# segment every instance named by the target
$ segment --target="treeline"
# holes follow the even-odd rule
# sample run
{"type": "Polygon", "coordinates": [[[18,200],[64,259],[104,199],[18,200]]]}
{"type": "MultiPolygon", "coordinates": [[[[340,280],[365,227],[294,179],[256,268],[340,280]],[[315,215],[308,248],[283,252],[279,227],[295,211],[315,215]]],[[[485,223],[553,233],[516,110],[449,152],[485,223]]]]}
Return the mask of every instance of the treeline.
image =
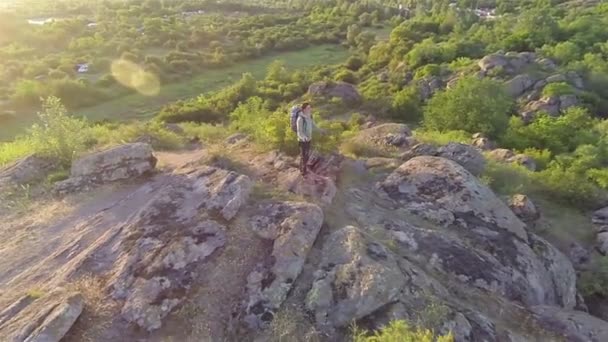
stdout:
{"type": "Polygon", "coordinates": [[[110,70],[111,62],[121,58],[135,62],[148,72],[155,74],[165,83],[177,81],[205,69],[221,67],[274,52],[303,49],[308,46],[327,43],[339,44],[346,38],[348,26],[358,22],[368,26],[386,20],[396,14],[380,5],[345,1],[328,4],[317,2],[301,2],[285,3],[269,1],[254,4],[237,2],[193,1],[184,0],[168,2],[155,1],[101,2],[86,11],[79,11],[80,2],[61,2],[46,13],[57,20],[43,25],[30,25],[20,14],[0,14],[0,27],[1,31],[15,33],[14,38],[0,43],[0,91],[11,104],[18,107],[29,107],[37,105],[41,96],[52,95],[59,96],[69,108],[79,108],[133,91],[114,82],[110,70]],[[81,64],[87,64],[86,72],[77,71],[81,64]]]}

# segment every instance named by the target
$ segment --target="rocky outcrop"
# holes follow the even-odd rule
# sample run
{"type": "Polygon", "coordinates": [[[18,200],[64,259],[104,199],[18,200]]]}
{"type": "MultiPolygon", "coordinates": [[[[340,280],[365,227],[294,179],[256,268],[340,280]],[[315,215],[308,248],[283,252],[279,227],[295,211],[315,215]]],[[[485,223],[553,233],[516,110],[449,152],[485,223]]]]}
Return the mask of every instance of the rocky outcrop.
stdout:
{"type": "Polygon", "coordinates": [[[487,157],[492,160],[504,163],[514,163],[525,167],[531,171],[536,171],[536,162],[530,157],[524,154],[516,154],[512,151],[508,149],[500,148],[488,152],[487,157]]]}
{"type": "Polygon", "coordinates": [[[501,52],[496,52],[498,53],[491,54],[484,57],[477,63],[482,73],[486,74],[491,70],[499,68],[504,72],[508,74],[513,74],[518,72],[528,65],[534,62],[536,58],[535,54],[531,52],[509,53],[505,54],[501,52]]]}
{"type": "Polygon", "coordinates": [[[438,153],[438,148],[433,145],[425,143],[420,143],[415,145],[410,148],[399,157],[404,161],[420,156],[436,156],[438,153]]]}
{"type": "Polygon", "coordinates": [[[505,83],[507,93],[512,97],[518,97],[522,95],[527,91],[535,85],[535,81],[530,75],[526,74],[520,74],[505,83]]]}
{"type": "Polygon", "coordinates": [[[245,202],[252,187],[252,183],[246,176],[238,175],[233,172],[209,167],[207,167],[182,175],[177,175],[155,194],[144,207],[134,214],[132,218],[122,226],[124,237],[120,246],[121,254],[116,263],[119,267],[113,271],[110,283],[113,297],[125,301],[121,311],[123,318],[149,331],[157,329],[161,326],[163,318],[182,302],[196,275],[197,266],[216,250],[225,244],[224,225],[214,218],[219,217],[224,220],[230,220],[245,202]]]}
{"type": "Polygon", "coordinates": [[[532,224],[537,221],[540,217],[540,212],[528,196],[521,194],[513,195],[509,201],[509,206],[516,216],[524,222],[528,224],[532,224]]]}
{"type": "Polygon", "coordinates": [[[302,270],[305,261],[312,246],[315,241],[323,223],[323,212],[319,207],[313,204],[303,203],[285,202],[261,205],[250,221],[250,226],[261,238],[273,241],[272,252],[266,263],[260,265],[248,276],[247,283],[248,300],[246,304],[246,311],[245,321],[252,327],[264,327],[271,321],[283,302],[302,270]]]}
{"type": "Polygon", "coordinates": [[[313,96],[319,96],[333,98],[331,97],[336,97],[340,98],[345,101],[350,102],[358,102],[361,100],[361,96],[354,85],[344,82],[328,82],[322,81],[314,83],[309,86],[308,93],[313,96]]]}
{"type": "Polygon", "coordinates": [[[354,139],[361,144],[367,144],[371,143],[384,146],[392,146],[400,148],[403,147],[408,147],[416,143],[414,137],[413,139],[411,130],[406,124],[392,123],[385,123],[368,128],[360,131],[354,139]]]}
{"type": "Polygon", "coordinates": [[[449,159],[458,163],[474,175],[478,176],[485,170],[485,159],[481,153],[475,148],[469,145],[458,143],[450,143],[439,148],[438,151],[437,156],[449,159]]]}
{"type": "Polygon", "coordinates": [[[0,188],[30,184],[44,180],[48,175],[59,167],[58,161],[53,159],[34,155],[30,155],[4,168],[0,169],[0,188]]]}
{"type": "Polygon", "coordinates": [[[579,101],[577,96],[573,94],[567,95],[543,97],[539,100],[530,102],[523,108],[521,115],[525,122],[529,122],[540,112],[544,112],[553,117],[557,116],[561,113],[563,113],[570,108],[579,105],[579,101]]]}
{"type": "Polygon", "coordinates": [[[419,90],[420,97],[422,101],[425,101],[432,97],[436,92],[442,89],[445,85],[441,78],[435,76],[431,76],[433,77],[428,77],[417,81],[417,86],[419,90]]]}
{"type": "Polygon", "coordinates": [[[323,260],[320,268],[315,274],[315,279],[306,301],[307,308],[314,313],[317,324],[323,328],[342,327],[347,325],[352,321],[365,317],[382,307],[397,300],[401,296],[401,292],[406,284],[406,278],[400,270],[397,259],[380,244],[368,241],[355,227],[350,226],[333,233],[326,243],[323,250],[323,260]]]}
{"type": "Polygon", "coordinates": [[[496,148],[496,143],[491,140],[490,139],[483,136],[477,136],[479,137],[474,137],[472,142],[470,144],[474,146],[481,150],[488,151],[488,150],[492,150],[496,148]]]}
{"type": "Polygon", "coordinates": [[[344,157],[339,154],[322,155],[314,152],[309,158],[308,167],[309,172],[304,178],[300,173],[299,169],[297,168],[298,162],[292,158],[275,151],[257,158],[252,161],[252,165],[259,169],[260,176],[266,178],[272,177],[271,181],[278,185],[283,190],[299,195],[316,200],[323,204],[330,204],[335,196],[337,192],[336,182],[344,157]]]}
{"type": "Polygon", "coordinates": [[[470,172],[476,175],[480,175],[485,168],[485,159],[481,153],[473,146],[459,143],[450,143],[444,146],[438,148],[433,145],[424,143],[420,143],[415,145],[400,156],[402,160],[406,161],[419,156],[438,156],[452,160],[458,163],[464,167],[470,172]]]}
{"type": "Polygon", "coordinates": [[[3,341],[12,342],[59,342],[70,329],[82,312],[84,304],[83,298],[79,293],[67,291],[63,289],[57,289],[44,295],[40,298],[36,298],[29,296],[23,297],[10,306],[4,309],[0,314],[0,334],[3,338],[3,341]]]}
{"type": "Polygon", "coordinates": [[[572,266],[566,257],[549,244],[526,231],[524,223],[517,218],[514,213],[487,188],[461,166],[447,159],[434,157],[418,157],[407,161],[378,185],[392,199],[398,202],[411,212],[444,227],[451,227],[450,231],[457,232],[458,238],[435,230],[418,229],[410,225],[396,224],[404,234],[406,244],[414,253],[412,257],[435,267],[442,272],[450,274],[460,281],[485,290],[495,292],[511,300],[520,301],[528,305],[550,304],[571,308],[575,305],[575,275],[572,266]]]}
{"type": "Polygon", "coordinates": [[[156,165],[156,159],[153,154],[153,150],[149,144],[141,143],[134,143],[120,146],[86,156],[73,162],[71,170],[70,178],[56,184],[55,189],[58,193],[63,194],[80,190],[97,185],[122,180],[135,178],[153,172],[156,165]]]}
{"type": "Polygon", "coordinates": [[[608,341],[608,326],[607,322],[599,319],[581,311],[563,310],[559,308],[550,306],[537,306],[532,308],[533,313],[535,314],[542,327],[548,328],[557,333],[568,341],[584,342],[591,341],[593,342],[608,341]]]}
{"type": "Polygon", "coordinates": [[[596,247],[599,253],[603,255],[608,255],[608,232],[601,232],[597,234],[596,239],[596,247]]]}

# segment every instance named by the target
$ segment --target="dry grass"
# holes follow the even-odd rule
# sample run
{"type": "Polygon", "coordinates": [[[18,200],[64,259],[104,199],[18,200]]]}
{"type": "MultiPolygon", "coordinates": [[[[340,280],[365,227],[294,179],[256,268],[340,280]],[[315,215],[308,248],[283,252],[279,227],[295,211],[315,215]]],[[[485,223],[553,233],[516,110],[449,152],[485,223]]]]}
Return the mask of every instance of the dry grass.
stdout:
{"type": "Polygon", "coordinates": [[[106,291],[105,282],[101,278],[92,276],[85,276],[72,283],[65,285],[66,289],[80,292],[84,299],[84,308],[82,313],[65,338],[66,341],[78,341],[86,342],[99,341],[99,337],[103,332],[109,328],[113,320],[119,309],[119,303],[112,299],[106,291]]]}
{"type": "Polygon", "coordinates": [[[321,341],[321,334],[314,326],[310,319],[306,315],[303,308],[294,304],[287,304],[282,306],[280,310],[276,314],[269,328],[269,342],[317,342],[321,341]]]}

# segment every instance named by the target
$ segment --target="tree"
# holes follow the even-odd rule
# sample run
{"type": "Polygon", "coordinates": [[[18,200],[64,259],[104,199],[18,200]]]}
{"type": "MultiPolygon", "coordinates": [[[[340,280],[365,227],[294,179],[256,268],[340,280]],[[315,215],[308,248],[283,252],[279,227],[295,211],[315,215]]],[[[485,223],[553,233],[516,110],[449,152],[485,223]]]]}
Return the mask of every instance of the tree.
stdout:
{"type": "Polygon", "coordinates": [[[505,92],[502,85],[495,81],[487,79],[478,79],[474,77],[468,77],[458,81],[454,87],[438,93],[428,103],[424,112],[424,124],[427,128],[441,131],[456,130],[463,130],[470,133],[481,132],[493,137],[500,136],[505,129],[509,120],[508,115],[512,105],[512,100],[505,92]]]}
{"type": "Polygon", "coordinates": [[[413,86],[402,89],[394,95],[391,108],[391,113],[394,118],[410,122],[416,122],[420,119],[421,111],[421,101],[418,88],[413,86]]]}
{"type": "Polygon", "coordinates": [[[361,34],[362,30],[360,26],[356,24],[351,24],[353,25],[348,26],[347,33],[347,40],[350,45],[355,46],[357,37],[361,34]]]}

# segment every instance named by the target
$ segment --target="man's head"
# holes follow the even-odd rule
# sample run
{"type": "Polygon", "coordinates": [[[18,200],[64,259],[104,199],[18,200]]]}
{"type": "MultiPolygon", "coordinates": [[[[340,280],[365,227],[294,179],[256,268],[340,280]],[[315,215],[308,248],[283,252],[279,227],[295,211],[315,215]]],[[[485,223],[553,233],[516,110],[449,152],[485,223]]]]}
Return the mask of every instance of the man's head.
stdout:
{"type": "Polygon", "coordinates": [[[311,113],[312,109],[312,108],[310,104],[311,103],[306,102],[302,103],[301,108],[302,112],[308,115],[309,114],[311,113]]]}

